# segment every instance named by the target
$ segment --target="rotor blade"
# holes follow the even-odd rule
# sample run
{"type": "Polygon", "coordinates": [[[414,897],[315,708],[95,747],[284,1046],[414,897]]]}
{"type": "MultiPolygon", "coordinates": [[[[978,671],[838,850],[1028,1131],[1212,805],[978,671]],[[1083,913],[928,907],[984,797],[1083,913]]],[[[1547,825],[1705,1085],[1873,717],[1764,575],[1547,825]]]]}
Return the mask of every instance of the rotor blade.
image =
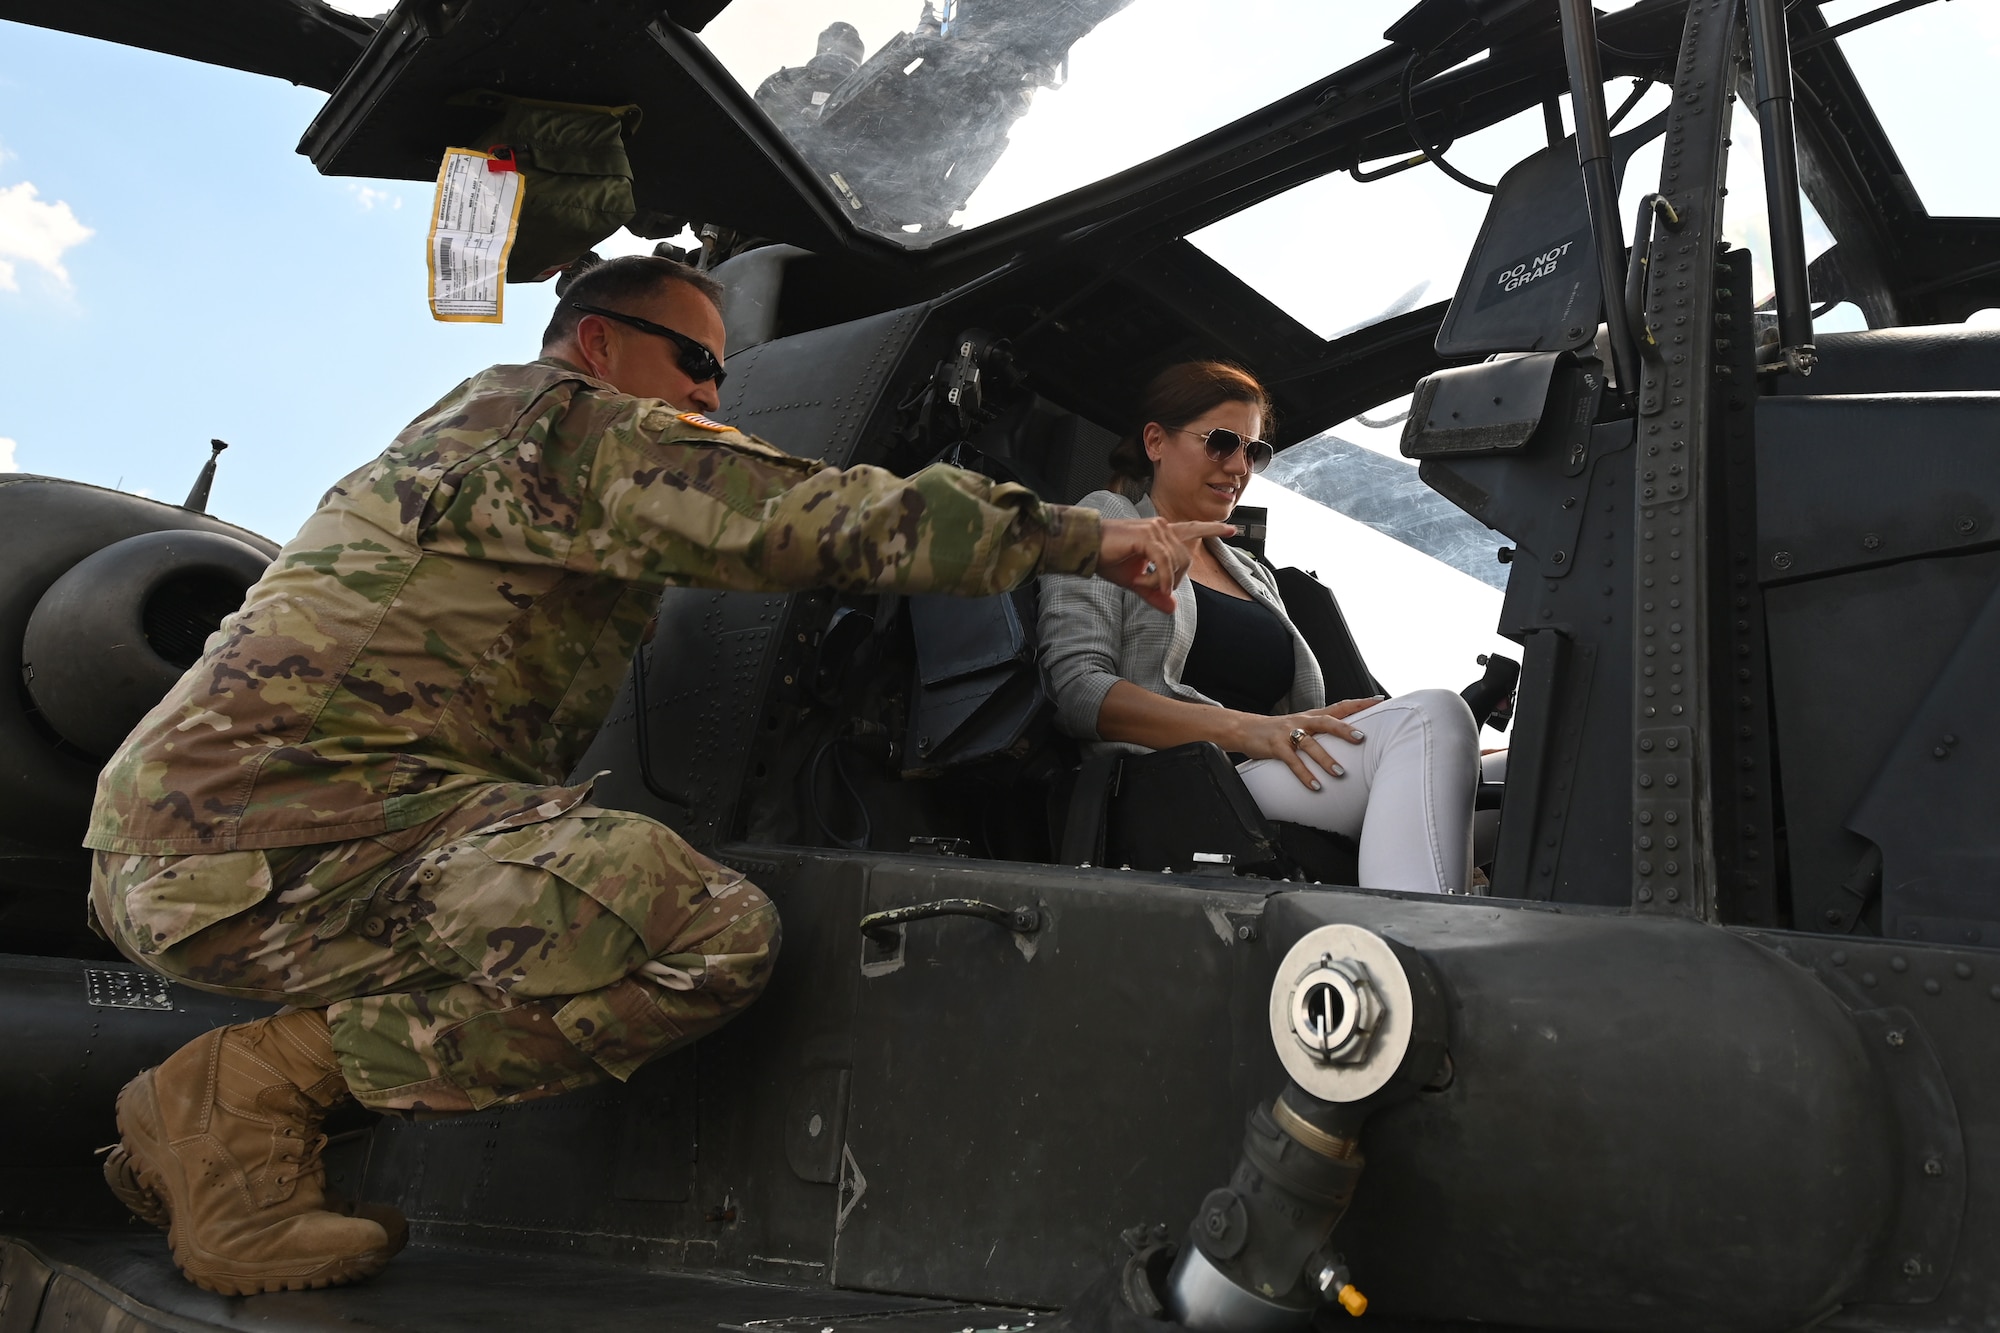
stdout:
{"type": "Polygon", "coordinates": [[[1424,484],[1414,464],[1391,458],[1328,433],[1282,451],[1263,477],[1343,514],[1497,589],[1505,589],[1507,569],[1494,556],[1505,540],[1424,484]]]}
{"type": "Polygon", "coordinates": [[[1333,341],[1345,336],[1416,308],[1432,284],[1426,278],[1392,301],[1384,308],[1366,319],[1335,332],[1327,341],[1333,341]]]}
{"type": "Polygon", "coordinates": [[[155,0],[0,0],[0,19],[67,32],[278,78],[330,92],[373,38],[379,22],[345,14],[315,0],[197,0],[167,5],[155,0]]]}

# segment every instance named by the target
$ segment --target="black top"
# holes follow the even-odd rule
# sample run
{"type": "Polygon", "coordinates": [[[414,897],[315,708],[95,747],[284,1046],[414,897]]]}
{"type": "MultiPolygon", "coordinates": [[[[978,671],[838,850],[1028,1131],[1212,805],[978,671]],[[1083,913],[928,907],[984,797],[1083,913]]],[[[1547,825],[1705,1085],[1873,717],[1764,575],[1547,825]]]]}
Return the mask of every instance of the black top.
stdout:
{"type": "Polygon", "coordinates": [[[1295,672],[1294,645],[1286,623],[1260,602],[1231,596],[1196,583],[1197,629],[1181,675],[1181,682],[1228,708],[1247,713],[1271,715],[1292,686],[1295,672]]]}

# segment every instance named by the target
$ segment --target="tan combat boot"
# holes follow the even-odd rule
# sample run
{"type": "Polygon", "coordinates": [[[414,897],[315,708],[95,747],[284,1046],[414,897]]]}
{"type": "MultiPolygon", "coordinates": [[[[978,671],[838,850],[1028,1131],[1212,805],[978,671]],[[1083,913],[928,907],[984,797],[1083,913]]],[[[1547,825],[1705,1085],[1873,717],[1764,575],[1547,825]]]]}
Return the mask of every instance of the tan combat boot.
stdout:
{"type": "MultiPolygon", "coordinates": [[[[107,1184],[117,1198],[138,1218],[164,1232],[171,1231],[171,1216],[165,1200],[140,1181],[137,1165],[123,1142],[100,1151],[106,1155],[103,1173],[107,1184]]],[[[405,1247],[408,1237],[408,1223],[404,1214],[392,1205],[352,1200],[329,1189],[324,1196],[324,1208],[334,1213],[365,1218],[380,1225],[388,1237],[388,1253],[391,1258],[405,1247]]]]}
{"type": "Polygon", "coordinates": [[[323,1010],[290,1010],[270,1018],[209,1032],[128,1083],[117,1101],[122,1150],[107,1162],[106,1177],[130,1206],[119,1179],[129,1177],[160,1206],[153,1215],[135,1205],[134,1211],[155,1223],[164,1214],[176,1264],[195,1285],[226,1295],[325,1287],[371,1276],[389,1260],[391,1238],[377,1221],[327,1210],[318,1126],[326,1109],[347,1095],[333,1052],[323,1010]]]}

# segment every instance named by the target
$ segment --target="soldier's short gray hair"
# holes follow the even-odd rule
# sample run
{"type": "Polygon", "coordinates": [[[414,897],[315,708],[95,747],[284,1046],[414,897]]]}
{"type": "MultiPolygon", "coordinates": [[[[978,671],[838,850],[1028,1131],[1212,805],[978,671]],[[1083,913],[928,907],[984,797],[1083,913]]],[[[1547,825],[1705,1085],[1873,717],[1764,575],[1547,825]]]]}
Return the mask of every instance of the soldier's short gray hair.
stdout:
{"type": "Polygon", "coordinates": [[[724,289],[713,277],[687,264],[661,256],[635,255],[583,264],[581,260],[557,280],[559,301],[541,341],[544,350],[566,342],[573,336],[582,315],[574,305],[595,305],[625,311],[631,302],[654,295],[665,283],[678,282],[694,289],[719,308],[724,289]]]}

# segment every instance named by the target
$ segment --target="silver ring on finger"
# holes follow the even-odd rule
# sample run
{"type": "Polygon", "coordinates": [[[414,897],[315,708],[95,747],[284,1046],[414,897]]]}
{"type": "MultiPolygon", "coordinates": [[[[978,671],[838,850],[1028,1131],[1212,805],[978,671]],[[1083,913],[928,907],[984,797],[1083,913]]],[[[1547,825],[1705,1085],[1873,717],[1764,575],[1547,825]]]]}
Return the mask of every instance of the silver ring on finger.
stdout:
{"type": "Polygon", "coordinates": [[[1157,573],[1157,566],[1156,562],[1148,561],[1145,566],[1143,573],[1147,575],[1151,575],[1157,573]]]}
{"type": "Polygon", "coordinates": [[[1295,751],[1299,750],[1307,735],[1305,728],[1294,728],[1289,734],[1290,747],[1295,751]]]}

